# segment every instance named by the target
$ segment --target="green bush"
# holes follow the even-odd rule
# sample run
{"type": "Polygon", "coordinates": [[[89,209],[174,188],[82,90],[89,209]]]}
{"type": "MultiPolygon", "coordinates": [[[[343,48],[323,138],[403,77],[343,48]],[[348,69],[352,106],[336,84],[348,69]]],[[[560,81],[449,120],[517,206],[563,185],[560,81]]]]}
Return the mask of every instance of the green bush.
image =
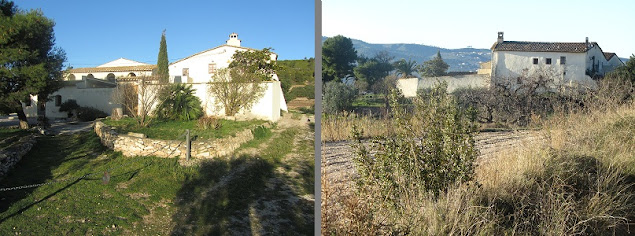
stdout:
{"type": "Polygon", "coordinates": [[[429,93],[422,94],[414,99],[412,109],[399,103],[400,97],[396,91],[392,92],[389,98],[391,103],[390,118],[387,124],[390,128],[388,134],[379,137],[372,140],[372,145],[368,148],[362,144],[362,131],[354,127],[353,136],[357,141],[355,145],[356,155],[354,159],[360,176],[359,184],[363,188],[369,187],[378,188],[379,192],[385,196],[390,205],[398,205],[397,200],[414,191],[427,192],[438,194],[447,190],[453,183],[472,180],[474,171],[474,162],[478,154],[475,148],[474,134],[476,127],[471,120],[471,115],[458,108],[455,100],[446,91],[447,86],[441,85],[429,93]]]}
{"type": "Polygon", "coordinates": [[[194,95],[194,90],[191,85],[178,84],[174,84],[164,89],[160,92],[160,98],[162,101],[156,109],[156,114],[159,119],[170,120],[188,121],[197,119],[204,114],[203,113],[200,99],[194,95]]]}
{"type": "Polygon", "coordinates": [[[356,92],[354,88],[343,83],[336,81],[332,81],[325,83],[324,89],[323,103],[323,109],[324,113],[334,113],[342,111],[350,110],[352,108],[352,104],[355,98],[356,92]]]}
{"type": "Polygon", "coordinates": [[[74,99],[69,99],[60,105],[59,111],[62,112],[68,112],[68,116],[71,117],[73,111],[78,109],[80,107],[74,99]]]}
{"type": "Polygon", "coordinates": [[[253,129],[252,132],[254,136],[254,139],[261,139],[266,138],[271,136],[271,134],[272,134],[270,129],[264,126],[260,125],[253,129]]]}
{"type": "Polygon", "coordinates": [[[205,130],[210,129],[214,129],[216,130],[221,128],[222,126],[220,122],[220,119],[214,116],[204,116],[200,118],[199,117],[197,124],[198,128],[205,130]]]}
{"type": "Polygon", "coordinates": [[[81,121],[93,121],[98,118],[103,118],[109,116],[104,112],[102,111],[92,107],[80,107],[76,109],[78,119],[81,121]]]}

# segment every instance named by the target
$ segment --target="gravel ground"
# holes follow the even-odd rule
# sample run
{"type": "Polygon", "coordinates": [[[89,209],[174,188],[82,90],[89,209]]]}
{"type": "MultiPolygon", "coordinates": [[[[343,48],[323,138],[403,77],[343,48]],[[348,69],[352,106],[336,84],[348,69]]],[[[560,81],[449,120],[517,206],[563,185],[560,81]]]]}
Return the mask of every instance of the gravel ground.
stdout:
{"type": "MultiPolygon", "coordinates": [[[[352,160],[353,154],[350,145],[350,141],[340,141],[338,142],[329,142],[323,143],[321,148],[322,156],[322,160],[321,167],[324,174],[328,177],[327,181],[331,184],[336,185],[351,181],[356,177],[354,166],[352,160]]],[[[480,152],[478,159],[479,162],[490,161],[492,156],[498,152],[514,147],[522,145],[531,145],[542,138],[537,131],[522,130],[524,131],[512,131],[490,132],[480,133],[475,137],[476,145],[480,152]]]]}

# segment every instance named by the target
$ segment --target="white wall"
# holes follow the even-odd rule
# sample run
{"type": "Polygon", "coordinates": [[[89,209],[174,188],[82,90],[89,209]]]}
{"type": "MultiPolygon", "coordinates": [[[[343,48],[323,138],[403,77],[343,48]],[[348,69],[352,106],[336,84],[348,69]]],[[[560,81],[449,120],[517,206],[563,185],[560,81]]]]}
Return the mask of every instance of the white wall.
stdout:
{"type": "Polygon", "coordinates": [[[525,78],[540,75],[544,75],[553,76],[555,84],[559,85],[576,86],[588,86],[591,84],[595,84],[590,77],[585,75],[586,67],[586,53],[539,52],[527,52],[505,51],[494,51],[492,54],[492,76],[497,79],[509,79],[514,80],[519,77],[525,78]],[[560,64],[560,56],[565,56],[566,60],[564,65],[560,64]],[[546,65],[546,58],[551,58],[553,63],[546,65]],[[533,64],[533,58],[538,58],[538,64],[533,64]]]}
{"type": "MultiPolygon", "coordinates": [[[[76,100],[77,104],[84,107],[92,107],[100,110],[110,115],[113,108],[120,108],[121,106],[112,102],[111,96],[115,88],[93,88],[79,89],[74,86],[67,86],[48,96],[52,99],[46,103],[46,115],[48,119],[63,118],[67,118],[67,112],[59,112],[59,106],[55,106],[55,101],[54,97],[61,94],[61,101],[62,103],[70,99],[76,100]]],[[[37,117],[37,97],[32,96],[32,105],[24,108],[27,117],[37,117]]]]}
{"type": "Polygon", "coordinates": [[[208,65],[212,63],[216,63],[216,69],[219,69],[228,67],[232,59],[232,57],[236,51],[246,51],[247,49],[224,45],[183,60],[174,63],[169,66],[169,71],[170,77],[181,76],[181,81],[185,83],[189,82],[194,83],[206,83],[212,80],[212,74],[208,73],[208,65]],[[183,76],[183,68],[188,68],[191,81],[189,81],[187,77],[183,76]]]}
{"type": "Polygon", "coordinates": [[[445,76],[435,77],[413,78],[399,79],[397,82],[397,88],[400,89],[405,97],[415,97],[418,90],[432,88],[436,87],[438,84],[443,82],[447,83],[448,87],[447,89],[450,93],[459,88],[488,88],[490,84],[490,76],[488,75],[473,74],[469,75],[445,76]]]}
{"type": "MultiPolygon", "coordinates": [[[[271,81],[269,82],[263,82],[261,86],[266,86],[263,96],[255,102],[255,104],[248,110],[241,110],[234,117],[241,119],[259,119],[272,121],[276,121],[280,119],[280,111],[287,111],[287,106],[280,85],[280,81],[271,81]]],[[[208,94],[208,83],[183,83],[187,85],[191,85],[194,90],[195,88],[194,95],[196,96],[201,100],[201,104],[206,116],[218,116],[223,117],[226,115],[223,107],[215,103],[216,98],[208,94]]]]}

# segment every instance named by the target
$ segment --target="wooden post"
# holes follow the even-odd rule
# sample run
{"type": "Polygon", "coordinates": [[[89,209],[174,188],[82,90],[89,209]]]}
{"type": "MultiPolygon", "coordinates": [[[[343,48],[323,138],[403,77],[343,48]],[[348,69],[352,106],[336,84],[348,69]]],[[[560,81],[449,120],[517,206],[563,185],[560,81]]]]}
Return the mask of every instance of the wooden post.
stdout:
{"type": "Polygon", "coordinates": [[[186,131],[186,160],[189,161],[191,153],[191,142],[190,131],[188,128],[186,131]]]}

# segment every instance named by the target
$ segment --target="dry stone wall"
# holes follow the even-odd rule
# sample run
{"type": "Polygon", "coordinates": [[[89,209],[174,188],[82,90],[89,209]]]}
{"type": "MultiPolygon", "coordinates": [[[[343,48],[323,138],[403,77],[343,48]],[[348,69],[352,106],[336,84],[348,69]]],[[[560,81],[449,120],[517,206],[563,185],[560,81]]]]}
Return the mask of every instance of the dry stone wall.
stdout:
{"type": "MultiPolygon", "coordinates": [[[[153,155],[159,157],[172,157],[177,156],[181,158],[186,158],[186,144],[185,139],[179,140],[161,140],[137,137],[123,134],[119,134],[112,128],[100,121],[96,121],[94,129],[96,133],[100,138],[102,143],[109,148],[116,151],[120,151],[126,156],[148,156],[153,155]]],[[[253,139],[253,135],[251,130],[247,129],[238,133],[233,137],[231,137],[209,141],[194,141],[191,145],[191,158],[213,158],[231,154],[236,149],[242,144],[253,139]]]]}
{"type": "Polygon", "coordinates": [[[36,142],[36,135],[29,135],[19,139],[14,143],[7,147],[0,149],[0,179],[2,179],[8,172],[11,169],[19,162],[26,153],[28,153],[36,142]]]}

